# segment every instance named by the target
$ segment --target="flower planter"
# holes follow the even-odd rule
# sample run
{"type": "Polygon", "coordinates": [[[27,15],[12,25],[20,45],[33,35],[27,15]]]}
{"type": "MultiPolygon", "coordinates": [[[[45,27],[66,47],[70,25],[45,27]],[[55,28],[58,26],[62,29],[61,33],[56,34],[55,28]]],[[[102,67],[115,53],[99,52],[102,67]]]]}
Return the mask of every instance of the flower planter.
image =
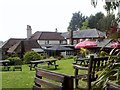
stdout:
{"type": "Polygon", "coordinates": [[[110,82],[107,82],[107,90],[120,90],[120,85],[110,82]]]}

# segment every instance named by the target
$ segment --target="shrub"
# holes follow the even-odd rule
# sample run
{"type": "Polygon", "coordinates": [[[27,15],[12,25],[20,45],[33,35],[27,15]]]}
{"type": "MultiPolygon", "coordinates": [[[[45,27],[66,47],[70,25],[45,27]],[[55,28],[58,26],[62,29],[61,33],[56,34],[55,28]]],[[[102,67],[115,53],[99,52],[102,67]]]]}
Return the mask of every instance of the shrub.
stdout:
{"type": "Polygon", "coordinates": [[[18,57],[10,57],[6,59],[10,60],[10,64],[9,62],[10,65],[14,65],[15,60],[22,60],[18,57]]]}
{"type": "Polygon", "coordinates": [[[25,63],[29,63],[31,61],[37,60],[40,59],[38,60],[42,59],[42,56],[38,53],[33,51],[29,51],[25,53],[23,57],[25,63]]]}

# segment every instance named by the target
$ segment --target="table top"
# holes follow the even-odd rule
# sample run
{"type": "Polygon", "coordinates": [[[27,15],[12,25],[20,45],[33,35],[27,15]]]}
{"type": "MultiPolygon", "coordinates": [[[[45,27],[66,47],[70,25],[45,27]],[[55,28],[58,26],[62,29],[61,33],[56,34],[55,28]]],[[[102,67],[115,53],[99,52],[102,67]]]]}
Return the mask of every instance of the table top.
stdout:
{"type": "Polygon", "coordinates": [[[0,60],[0,63],[6,62],[6,63],[11,61],[7,60],[0,60]]]}
{"type": "Polygon", "coordinates": [[[75,61],[87,60],[90,60],[90,58],[79,58],[75,61]]]}
{"type": "Polygon", "coordinates": [[[31,61],[29,62],[34,63],[45,62],[56,61],[56,59],[45,59],[43,60],[39,60],[31,61]]]}
{"type": "MultiPolygon", "coordinates": [[[[83,58],[78,58],[76,61],[88,60],[90,60],[90,56],[89,58],[87,57],[83,58]]],[[[105,58],[109,58],[106,56],[102,57],[95,57],[95,59],[105,58]]]]}

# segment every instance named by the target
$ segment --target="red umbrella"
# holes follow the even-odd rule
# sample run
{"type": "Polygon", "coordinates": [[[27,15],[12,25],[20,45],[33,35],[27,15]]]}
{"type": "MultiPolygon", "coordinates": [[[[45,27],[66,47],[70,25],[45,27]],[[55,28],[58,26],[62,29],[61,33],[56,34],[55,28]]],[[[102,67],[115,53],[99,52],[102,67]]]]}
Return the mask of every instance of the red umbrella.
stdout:
{"type": "Polygon", "coordinates": [[[97,46],[97,44],[91,41],[84,41],[82,42],[81,42],[75,45],[75,48],[88,48],[92,47],[97,46]]]}
{"type": "Polygon", "coordinates": [[[120,47],[120,43],[116,42],[117,43],[113,43],[112,42],[111,47],[120,47]]]}

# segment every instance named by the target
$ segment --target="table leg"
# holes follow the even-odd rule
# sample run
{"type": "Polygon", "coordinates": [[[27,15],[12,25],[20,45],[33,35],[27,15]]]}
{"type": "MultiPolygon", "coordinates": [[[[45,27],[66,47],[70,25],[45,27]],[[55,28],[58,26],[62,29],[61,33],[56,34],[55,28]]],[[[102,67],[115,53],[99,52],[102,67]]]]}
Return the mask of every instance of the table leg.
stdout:
{"type": "Polygon", "coordinates": [[[30,65],[30,70],[32,70],[32,62],[30,65]]]}

